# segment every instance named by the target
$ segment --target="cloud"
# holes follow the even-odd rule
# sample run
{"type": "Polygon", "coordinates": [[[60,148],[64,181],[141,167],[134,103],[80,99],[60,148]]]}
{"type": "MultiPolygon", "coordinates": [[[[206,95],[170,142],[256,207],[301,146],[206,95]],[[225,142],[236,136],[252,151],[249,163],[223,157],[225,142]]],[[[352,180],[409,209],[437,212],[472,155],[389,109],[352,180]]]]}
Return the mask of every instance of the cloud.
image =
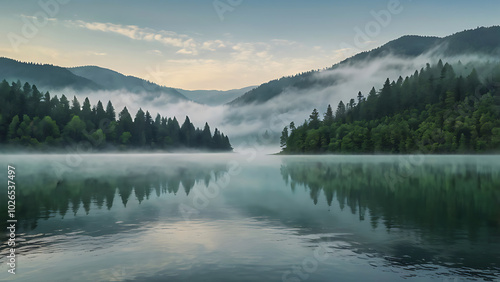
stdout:
{"type": "Polygon", "coordinates": [[[30,19],[32,21],[39,23],[41,22],[42,24],[44,21],[51,22],[57,22],[58,20],[56,18],[42,17],[31,16],[23,14],[22,14],[19,16],[26,19],[30,19]]]}
{"type": "Polygon", "coordinates": [[[154,49],[156,50],[148,50],[147,53],[150,54],[159,56],[163,56],[163,55],[162,51],[158,50],[154,49]]]}
{"type": "Polygon", "coordinates": [[[99,56],[105,56],[108,54],[104,52],[89,52],[90,55],[99,56]]]}
{"type": "MultiPolygon", "coordinates": [[[[190,101],[174,102],[168,97],[164,95],[154,95],[131,93],[121,91],[84,93],[75,92],[80,102],[88,95],[93,105],[99,100],[106,104],[107,100],[112,101],[117,113],[126,105],[132,115],[141,107],[144,111],[148,110],[154,117],[158,113],[167,117],[176,117],[181,124],[187,114],[196,127],[202,127],[206,121],[213,130],[217,128],[230,137],[232,143],[235,148],[252,140],[259,140],[256,144],[271,146],[275,153],[280,150],[276,142],[268,143],[262,138],[266,131],[277,138],[283,128],[293,122],[297,125],[301,125],[315,107],[323,115],[329,103],[334,109],[342,99],[345,103],[356,96],[359,90],[366,96],[372,87],[379,91],[386,79],[397,80],[399,76],[409,76],[429,63],[435,64],[441,56],[443,61],[453,63],[460,59],[463,63],[487,59],[475,56],[455,58],[446,58],[437,53],[433,53],[410,59],[405,59],[390,55],[384,57],[342,66],[334,69],[317,72],[310,78],[319,81],[327,81],[336,83],[318,83],[313,87],[302,89],[292,87],[284,89],[282,94],[277,96],[262,104],[253,104],[241,106],[231,106],[223,105],[215,106],[201,105],[190,101]]],[[[175,69],[181,66],[190,66],[198,68],[206,68],[207,79],[217,79],[226,72],[216,72],[220,62],[216,60],[194,59],[185,59],[181,60],[169,60],[168,64],[172,65],[175,69]]],[[[258,50],[260,46],[250,46],[244,44],[237,47],[252,54],[262,52],[258,50]]],[[[243,76],[236,62],[229,71],[235,72],[238,76],[243,76]]],[[[191,67],[179,70],[181,76],[188,75],[191,67]]],[[[72,97],[73,93],[66,91],[67,96],[72,97]]]]}
{"type": "Polygon", "coordinates": [[[294,41],[283,39],[272,39],[271,42],[272,43],[276,45],[284,46],[288,46],[288,47],[296,45],[300,45],[295,41],[294,41]]]}
{"type": "Polygon", "coordinates": [[[226,44],[221,40],[209,40],[211,41],[207,41],[202,44],[202,49],[208,50],[211,51],[215,51],[220,48],[225,48],[226,46],[226,44]]]}
{"type": "Polygon", "coordinates": [[[137,40],[153,42],[158,42],[166,46],[181,48],[178,52],[180,54],[191,54],[195,55],[198,54],[198,49],[200,44],[196,43],[193,38],[186,35],[178,34],[172,31],[160,30],[156,30],[149,28],[144,28],[134,25],[125,25],[109,23],[93,22],[87,22],[80,20],[72,21],[70,20],[65,23],[81,28],[84,28],[89,30],[109,33],[113,33],[127,37],[134,40],[137,40]]]}

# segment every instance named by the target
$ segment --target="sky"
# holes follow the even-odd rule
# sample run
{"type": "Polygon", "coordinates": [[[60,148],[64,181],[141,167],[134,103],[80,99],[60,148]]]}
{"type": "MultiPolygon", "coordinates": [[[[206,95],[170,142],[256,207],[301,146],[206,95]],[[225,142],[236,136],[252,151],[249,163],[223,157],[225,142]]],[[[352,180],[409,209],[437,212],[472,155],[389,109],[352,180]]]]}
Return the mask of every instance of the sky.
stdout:
{"type": "Polygon", "coordinates": [[[404,35],[446,36],[457,32],[482,26],[499,25],[500,0],[463,1],[369,0],[338,1],[314,0],[305,1],[293,0],[215,0],[199,1],[189,0],[161,1],[145,0],[141,1],[119,0],[33,0],[14,1],[0,0],[0,56],[31,62],[52,64],[68,67],[87,65],[95,65],[142,78],[167,86],[191,90],[204,89],[226,90],[261,84],[274,79],[315,69],[323,69],[357,53],[375,48],[404,35]]]}

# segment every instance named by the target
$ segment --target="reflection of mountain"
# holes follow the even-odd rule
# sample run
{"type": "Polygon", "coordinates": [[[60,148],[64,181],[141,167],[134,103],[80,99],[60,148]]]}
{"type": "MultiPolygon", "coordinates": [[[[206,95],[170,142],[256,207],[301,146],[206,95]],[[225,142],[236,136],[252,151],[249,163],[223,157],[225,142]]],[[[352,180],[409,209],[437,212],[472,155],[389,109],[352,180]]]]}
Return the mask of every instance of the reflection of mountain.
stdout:
{"type": "Polygon", "coordinates": [[[121,172],[104,171],[99,174],[90,173],[85,175],[67,174],[58,179],[51,174],[38,172],[18,177],[18,187],[24,187],[16,192],[16,215],[24,229],[32,229],[36,227],[38,218],[47,219],[57,213],[63,217],[69,212],[75,214],[82,208],[88,215],[93,204],[100,209],[105,206],[109,211],[113,206],[115,195],[119,197],[120,201],[125,207],[133,194],[139,203],[155,195],[158,197],[163,194],[177,194],[181,186],[187,195],[198,181],[208,187],[210,181],[216,181],[218,176],[225,171],[225,166],[220,165],[208,166],[203,166],[192,163],[181,163],[175,166],[147,168],[147,170],[137,171],[127,169],[121,172]]]}
{"type": "Polygon", "coordinates": [[[346,206],[363,221],[368,214],[374,228],[381,218],[387,228],[412,225],[422,228],[435,229],[447,232],[463,228],[469,231],[472,235],[481,227],[491,227],[498,231],[500,226],[500,174],[498,169],[484,169],[478,164],[456,164],[452,166],[444,166],[439,164],[411,165],[407,162],[367,163],[343,163],[334,161],[316,162],[287,160],[281,167],[282,178],[295,190],[297,185],[309,187],[311,199],[317,204],[319,195],[323,193],[330,206],[335,198],[342,209],[346,206]]]}

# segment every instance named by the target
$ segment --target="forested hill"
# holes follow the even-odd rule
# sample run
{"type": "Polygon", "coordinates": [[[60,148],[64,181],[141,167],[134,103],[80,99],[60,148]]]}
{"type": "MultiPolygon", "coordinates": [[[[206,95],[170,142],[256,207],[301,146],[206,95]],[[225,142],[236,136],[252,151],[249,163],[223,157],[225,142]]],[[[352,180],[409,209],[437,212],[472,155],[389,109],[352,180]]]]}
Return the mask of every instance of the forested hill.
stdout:
{"type": "Polygon", "coordinates": [[[146,80],[131,76],[127,76],[109,69],[102,68],[95,66],[86,66],[71,68],[65,68],[53,65],[22,62],[7,58],[0,57],[0,81],[4,79],[10,82],[14,82],[18,80],[25,81],[29,81],[43,89],[52,90],[72,89],[79,92],[84,91],[109,91],[122,90],[138,94],[143,94],[143,98],[151,100],[160,96],[166,96],[172,101],[187,101],[188,99],[175,89],[159,85],[146,80]]]}
{"type": "Polygon", "coordinates": [[[187,100],[187,98],[174,88],[162,86],[140,78],[132,76],[127,76],[112,70],[95,66],[82,66],[80,67],[68,68],[72,73],[81,77],[86,78],[102,86],[106,90],[126,90],[135,93],[153,93],[157,95],[150,95],[152,99],[162,94],[166,94],[175,99],[180,100],[187,100]]]}
{"type": "Polygon", "coordinates": [[[8,81],[26,80],[45,88],[58,89],[69,87],[71,87],[76,90],[89,90],[93,91],[98,90],[103,90],[102,86],[86,78],[81,77],[74,74],[68,70],[62,67],[46,64],[26,63],[3,57],[0,57],[0,80],[4,79],[8,81]]]}
{"type": "Polygon", "coordinates": [[[9,83],[4,80],[0,84],[0,145],[9,147],[30,148],[37,150],[47,149],[64,148],[69,145],[85,145],[97,150],[108,149],[135,149],[148,150],[153,149],[164,150],[187,149],[197,149],[215,151],[232,151],[231,145],[228,137],[215,128],[213,135],[209,126],[206,122],[203,129],[195,128],[187,116],[181,126],[175,117],[171,118],[163,117],[158,114],[153,118],[149,112],[139,109],[133,118],[126,107],[120,111],[117,118],[112,102],[108,101],[105,107],[100,100],[93,107],[87,97],[80,106],[80,102],[75,96],[70,102],[65,95],[58,96],[51,96],[49,92],[41,93],[35,85],[18,82],[9,83]]]}
{"type": "Polygon", "coordinates": [[[440,61],[433,66],[429,65],[405,79],[401,77],[396,81],[386,80],[382,88],[378,92],[373,87],[366,98],[361,92],[346,103],[341,100],[334,113],[329,104],[322,120],[316,108],[302,125],[296,126],[293,122],[283,130],[281,138],[282,152],[294,154],[307,153],[465,153],[500,152],[500,63],[487,63],[476,65],[464,65],[460,63],[453,65],[440,61]]]}
{"type": "MultiPolygon", "coordinates": [[[[463,31],[446,37],[406,36],[401,37],[373,50],[360,53],[337,64],[334,65],[328,69],[338,68],[348,64],[365,63],[369,60],[373,59],[382,58],[387,55],[392,55],[404,58],[413,58],[433,51],[442,57],[474,54],[496,56],[500,56],[500,26],[495,26],[491,27],[482,27],[472,30],[463,31]]],[[[335,79],[329,78],[318,79],[315,75],[318,71],[313,70],[292,76],[289,76],[267,82],[246,93],[240,97],[230,102],[231,105],[240,106],[254,103],[258,104],[263,103],[281,94],[287,89],[309,89],[321,87],[327,87],[336,83],[335,79]]]]}

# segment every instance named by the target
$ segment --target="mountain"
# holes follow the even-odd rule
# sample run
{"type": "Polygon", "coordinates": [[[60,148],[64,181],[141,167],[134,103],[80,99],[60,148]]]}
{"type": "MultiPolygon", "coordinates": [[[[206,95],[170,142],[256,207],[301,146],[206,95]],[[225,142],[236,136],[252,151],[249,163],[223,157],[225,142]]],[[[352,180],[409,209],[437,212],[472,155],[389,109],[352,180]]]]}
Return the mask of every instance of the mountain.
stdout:
{"type": "Polygon", "coordinates": [[[214,90],[191,90],[175,89],[186,97],[193,101],[197,103],[213,106],[225,104],[237,98],[256,87],[257,86],[251,86],[243,88],[224,91],[214,90]]]}
{"type": "Polygon", "coordinates": [[[29,82],[36,85],[41,89],[53,90],[72,89],[76,91],[105,91],[124,90],[132,93],[141,94],[145,94],[145,99],[153,99],[162,95],[166,95],[174,101],[189,100],[175,89],[163,86],[132,76],[126,76],[115,71],[95,66],[87,66],[68,68],[45,64],[26,63],[7,58],[0,57],[0,80],[29,82]]]}
{"type": "Polygon", "coordinates": [[[290,135],[287,127],[284,128],[280,140],[284,153],[298,154],[309,153],[339,153],[358,154],[389,153],[408,154],[493,153],[498,153],[500,149],[500,83],[500,62],[482,62],[476,63],[464,73],[461,62],[453,65],[439,61],[436,65],[429,66],[409,77],[392,82],[387,78],[378,94],[374,89],[365,100],[363,96],[353,97],[346,105],[340,100],[335,113],[329,104],[322,121],[317,110],[313,110],[308,120],[301,125],[290,124],[290,135]],[[480,76],[487,78],[481,82],[480,76]]]}
{"type": "Polygon", "coordinates": [[[180,100],[187,100],[187,98],[176,90],[176,89],[159,85],[133,76],[127,76],[112,70],[95,66],[82,66],[78,67],[68,68],[69,71],[76,75],[93,81],[100,85],[106,90],[120,90],[124,89],[134,93],[155,93],[155,96],[165,94],[180,100]]]}
{"type": "MultiPolygon", "coordinates": [[[[360,53],[333,66],[329,69],[335,69],[343,66],[367,61],[383,57],[390,54],[396,56],[404,58],[414,58],[428,53],[443,57],[452,56],[458,56],[468,54],[476,54],[496,56],[500,56],[500,26],[495,26],[491,27],[482,27],[472,30],[468,30],[445,37],[405,36],[401,37],[373,50],[360,53]]],[[[319,71],[310,71],[292,76],[284,77],[263,84],[253,89],[232,101],[228,104],[238,106],[250,104],[254,103],[258,104],[263,103],[279,95],[284,91],[291,88],[302,89],[317,87],[325,87],[337,83],[334,79],[330,78],[318,79],[315,75],[319,71]]]]}
{"type": "Polygon", "coordinates": [[[20,80],[24,82],[27,81],[36,85],[41,88],[60,89],[70,87],[76,90],[101,90],[102,86],[89,79],[75,75],[70,71],[65,68],[53,65],[43,64],[26,63],[3,57],[0,57],[0,80],[15,81],[20,80]]]}

